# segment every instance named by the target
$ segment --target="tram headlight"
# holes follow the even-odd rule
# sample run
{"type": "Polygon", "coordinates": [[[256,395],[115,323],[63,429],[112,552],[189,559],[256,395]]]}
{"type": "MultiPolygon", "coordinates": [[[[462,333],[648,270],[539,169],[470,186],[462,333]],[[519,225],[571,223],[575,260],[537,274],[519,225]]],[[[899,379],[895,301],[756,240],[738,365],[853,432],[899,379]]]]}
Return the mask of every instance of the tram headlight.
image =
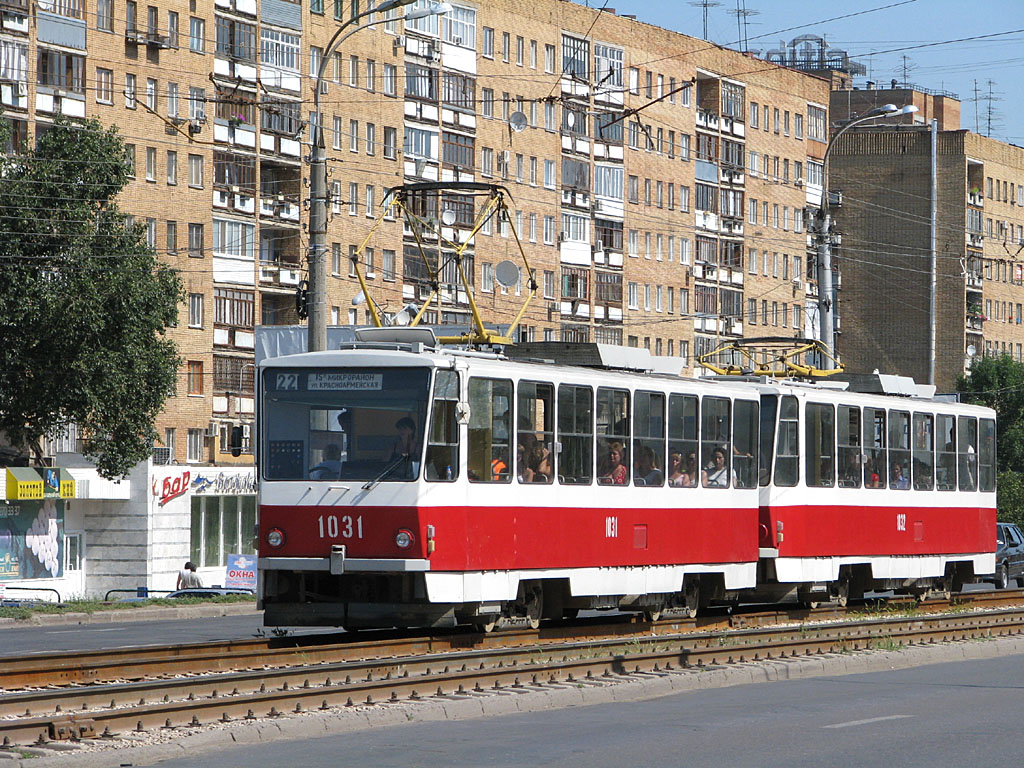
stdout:
{"type": "Polygon", "coordinates": [[[399,529],[396,534],[395,541],[396,545],[401,549],[407,549],[411,547],[415,541],[414,533],[407,529],[399,529]]]}
{"type": "Polygon", "coordinates": [[[267,533],[266,540],[269,545],[273,547],[280,547],[285,542],[285,536],[283,531],[278,528],[272,528],[267,533]]]}

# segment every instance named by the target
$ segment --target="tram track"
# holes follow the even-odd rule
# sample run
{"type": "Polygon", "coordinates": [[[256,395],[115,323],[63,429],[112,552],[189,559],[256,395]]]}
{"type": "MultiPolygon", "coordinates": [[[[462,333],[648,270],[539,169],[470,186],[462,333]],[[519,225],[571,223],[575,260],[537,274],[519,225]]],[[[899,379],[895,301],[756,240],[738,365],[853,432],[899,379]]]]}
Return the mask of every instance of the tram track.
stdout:
{"type": "Polygon", "coordinates": [[[628,615],[541,626],[540,630],[513,628],[487,635],[457,631],[446,632],[366,631],[355,634],[305,635],[256,638],[218,642],[144,646],[87,651],[48,653],[3,657],[0,666],[0,692],[51,686],[68,686],[164,678],[178,675],[268,669],[284,666],[322,664],[461,650],[468,648],[499,648],[614,637],[628,638],[686,631],[709,632],[760,626],[842,620],[868,612],[908,610],[922,613],[962,609],[987,609],[1024,605],[1024,590],[964,593],[947,600],[916,601],[912,598],[872,601],[844,608],[830,603],[813,609],[783,605],[740,611],[717,611],[695,618],[667,618],[653,624],[628,615]]]}
{"type": "MultiPolygon", "coordinates": [[[[107,682],[12,691],[0,694],[0,741],[10,746],[129,733],[141,734],[158,729],[251,719],[364,704],[411,702],[429,698],[499,695],[552,686],[609,684],[626,676],[675,673],[693,668],[829,653],[1011,635],[1024,633],[1024,607],[991,607],[993,603],[1024,600],[1024,592],[1006,592],[991,597],[970,595],[969,606],[987,606],[989,610],[964,610],[962,598],[954,599],[954,614],[948,601],[927,602],[909,615],[868,615],[844,621],[831,621],[841,610],[828,607],[804,613],[804,621],[770,621],[766,612],[742,615],[747,628],[729,628],[731,616],[709,617],[701,628],[690,622],[620,622],[602,635],[595,626],[552,628],[538,632],[519,630],[489,635],[381,639],[345,643],[345,658],[326,658],[339,650],[304,646],[279,649],[278,665],[247,669],[196,669],[211,660],[193,652],[191,672],[107,682]]],[[[197,646],[178,646],[162,650],[180,666],[197,646]]],[[[227,644],[256,658],[260,640],[227,644]]],[[[156,669],[160,648],[117,650],[115,656],[143,650],[156,669]]],[[[54,673],[67,675],[73,664],[54,673]]],[[[42,661],[38,656],[14,662],[42,661]]]]}

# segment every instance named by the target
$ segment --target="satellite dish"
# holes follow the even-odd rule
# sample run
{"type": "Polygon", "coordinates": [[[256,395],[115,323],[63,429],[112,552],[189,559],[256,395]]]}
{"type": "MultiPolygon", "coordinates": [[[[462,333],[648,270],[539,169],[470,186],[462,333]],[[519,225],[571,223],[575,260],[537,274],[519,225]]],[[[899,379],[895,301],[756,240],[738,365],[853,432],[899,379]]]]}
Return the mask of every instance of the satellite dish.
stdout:
{"type": "Polygon", "coordinates": [[[966,352],[969,357],[973,357],[977,354],[977,349],[975,345],[972,344],[967,346],[966,352]]]}
{"type": "Polygon", "coordinates": [[[516,110],[509,116],[509,124],[512,131],[517,133],[522,131],[527,127],[528,123],[527,116],[521,111],[516,110]]]}
{"type": "Polygon", "coordinates": [[[361,290],[352,298],[351,302],[353,306],[358,306],[366,301],[366,297],[365,293],[361,290]]]}
{"type": "Polygon", "coordinates": [[[495,278],[502,287],[508,289],[518,284],[520,280],[520,270],[517,264],[510,260],[504,260],[496,264],[494,271],[495,278]]]}
{"type": "Polygon", "coordinates": [[[441,222],[446,226],[451,226],[455,224],[457,217],[455,211],[447,209],[442,212],[441,217],[441,222]]]}
{"type": "Polygon", "coordinates": [[[566,123],[569,128],[573,128],[575,124],[576,120],[575,114],[571,111],[567,111],[565,117],[566,123]]]}

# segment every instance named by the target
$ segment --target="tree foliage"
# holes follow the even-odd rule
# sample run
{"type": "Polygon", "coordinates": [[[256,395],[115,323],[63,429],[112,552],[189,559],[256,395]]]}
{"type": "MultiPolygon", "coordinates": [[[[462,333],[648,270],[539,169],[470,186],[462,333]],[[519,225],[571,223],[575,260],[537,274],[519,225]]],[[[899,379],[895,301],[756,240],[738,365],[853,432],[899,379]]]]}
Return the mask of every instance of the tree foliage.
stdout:
{"type": "Polygon", "coordinates": [[[0,429],[14,447],[37,451],[43,436],[74,422],[83,441],[83,452],[105,477],[125,476],[132,466],[149,455],[155,434],[154,422],[167,397],[174,394],[179,361],[175,344],[164,333],[175,322],[183,288],[176,270],[160,262],[146,242],[143,227],[130,224],[114,200],[127,183],[131,171],[125,147],[114,128],[106,129],[97,122],[59,118],[24,156],[0,158],[0,353],[0,429]]]}
{"type": "Polygon", "coordinates": [[[1017,362],[1009,355],[974,359],[969,376],[960,378],[957,387],[964,402],[984,405],[995,409],[998,418],[997,427],[998,504],[1000,520],[1024,523],[1024,441],[1024,364],[1017,362]]]}

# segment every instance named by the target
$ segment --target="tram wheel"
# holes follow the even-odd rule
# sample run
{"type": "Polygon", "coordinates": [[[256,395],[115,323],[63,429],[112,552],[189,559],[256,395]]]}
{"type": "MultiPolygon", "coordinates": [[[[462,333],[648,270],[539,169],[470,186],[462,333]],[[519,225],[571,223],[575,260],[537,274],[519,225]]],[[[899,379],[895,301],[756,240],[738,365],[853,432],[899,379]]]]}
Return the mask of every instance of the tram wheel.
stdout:
{"type": "Polygon", "coordinates": [[[797,594],[798,601],[801,606],[809,610],[813,610],[819,607],[821,598],[808,590],[799,590],[797,594]]]}
{"type": "Polygon", "coordinates": [[[476,631],[486,634],[492,633],[498,625],[501,619],[500,614],[491,614],[484,618],[482,617],[477,621],[473,625],[476,631]]]}
{"type": "Polygon", "coordinates": [[[525,608],[527,623],[531,630],[539,629],[541,619],[543,615],[543,593],[541,588],[538,586],[527,591],[525,608]]]}
{"type": "Polygon", "coordinates": [[[839,582],[837,586],[834,598],[838,606],[846,608],[849,602],[850,588],[849,581],[844,579],[839,582]]]}
{"type": "Polygon", "coordinates": [[[685,605],[684,610],[687,617],[691,619],[696,618],[700,604],[700,596],[699,583],[695,578],[686,583],[684,592],[685,598],[685,605]]]}

